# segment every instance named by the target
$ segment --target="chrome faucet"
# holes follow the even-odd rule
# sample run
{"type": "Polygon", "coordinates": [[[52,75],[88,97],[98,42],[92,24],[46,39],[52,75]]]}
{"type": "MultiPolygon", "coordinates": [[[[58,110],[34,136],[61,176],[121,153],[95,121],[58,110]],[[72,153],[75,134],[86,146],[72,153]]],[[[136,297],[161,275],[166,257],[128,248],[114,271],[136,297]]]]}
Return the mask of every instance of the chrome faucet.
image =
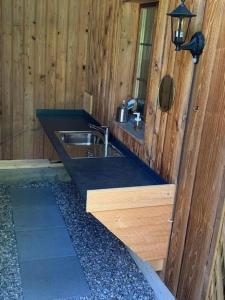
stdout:
{"type": "Polygon", "coordinates": [[[103,134],[104,136],[104,144],[106,149],[108,148],[109,132],[109,127],[107,126],[98,126],[93,124],[89,124],[89,128],[93,129],[103,134]]]}

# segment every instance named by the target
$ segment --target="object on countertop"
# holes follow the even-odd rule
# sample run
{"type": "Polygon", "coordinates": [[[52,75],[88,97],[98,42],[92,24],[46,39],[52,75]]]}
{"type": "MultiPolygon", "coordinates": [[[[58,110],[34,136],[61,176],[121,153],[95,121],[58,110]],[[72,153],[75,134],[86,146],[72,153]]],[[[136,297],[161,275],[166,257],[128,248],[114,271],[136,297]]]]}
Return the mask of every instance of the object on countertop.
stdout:
{"type": "Polygon", "coordinates": [[[142,126],[141,121],[140,112],[136,112],[133,114],[137,116],[135,117],[134,121],[135,119],[134,127],[136,130],[141,129],[142,126]]]}
{"type": "Polygon", "coordinates": [[[83,109],[90,114],[92,114],[93,110],[93,95],[92,95],[89,93],[85,91],[84,93],[83,100],[83,109]]]}
{"type": "Polygon", "coordinates": [[[128,120],[128,109],[126,103],[126,102],[124,99],[123,102],[117,109],[116,121],[120,123],[126,123],[128,120]]]}
{"type": "Polygon", "coordinates": [[[132,98],[134,99],[129,99],[127,102],[127,108],[129,112],[131,110],[133,112],[135,112],[137,109],[137,99],[136,99],[132,98]]]}

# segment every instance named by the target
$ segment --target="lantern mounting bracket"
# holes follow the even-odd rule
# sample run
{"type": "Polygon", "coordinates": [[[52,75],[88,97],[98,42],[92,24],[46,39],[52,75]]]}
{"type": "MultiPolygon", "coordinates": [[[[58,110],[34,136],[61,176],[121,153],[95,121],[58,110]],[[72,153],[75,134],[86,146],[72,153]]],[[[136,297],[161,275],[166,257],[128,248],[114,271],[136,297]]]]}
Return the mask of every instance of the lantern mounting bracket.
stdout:
{"type": "Polygon", "coordinates": [[[196,32],[192,37],[189,43],[184,44],[177,48],[177,51],[185,50],[190,51],[193,57],[193,63],[196,64],[199,62],[199,58],[201,55],[203,51],[205,44],[205,39],[203,34],[201,33],[203,32],[196,32]]]}

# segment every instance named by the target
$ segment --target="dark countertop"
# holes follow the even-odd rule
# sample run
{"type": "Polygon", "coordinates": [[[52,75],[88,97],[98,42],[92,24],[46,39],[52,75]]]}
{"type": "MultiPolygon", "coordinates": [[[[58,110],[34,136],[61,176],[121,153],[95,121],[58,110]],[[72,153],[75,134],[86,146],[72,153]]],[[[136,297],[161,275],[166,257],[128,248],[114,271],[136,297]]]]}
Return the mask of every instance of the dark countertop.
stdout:
{"type": "Polygon", "coordinates": [[[90,123],[98,125],[98,122],[92,118],[89,114],[82,110],[37,110],[37,116],[45,131],[52,143],[55,149],[72,179],[79,189],[83,191],[94,189],[100,189],[124,187],[141,186],[149,185],[166,184],[164,180],[145,164],[126,147],[116,139],[110,136],[110,142],[116,146],[124,155],[124,157],[102,158],[89,158],[71,159],[67,154],[62,145],[55,135],[55,131],[66,130],[89,130],[88,124],[90,123]]]}

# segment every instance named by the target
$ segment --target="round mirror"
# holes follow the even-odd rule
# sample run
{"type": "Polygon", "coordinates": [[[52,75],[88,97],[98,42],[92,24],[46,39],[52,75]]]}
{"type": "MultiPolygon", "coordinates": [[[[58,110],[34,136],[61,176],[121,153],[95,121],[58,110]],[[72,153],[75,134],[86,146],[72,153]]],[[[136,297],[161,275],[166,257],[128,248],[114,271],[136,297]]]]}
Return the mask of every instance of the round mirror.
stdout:
{"type": "Polygon", "coordinates": [[[173,78],[169,75],[165,75],[167,76],[164,76],[161,82],[159,92],[159,103],[161,111],[166,112],[167,112],[172,108],[174,101],[174,83],[173,78]]]}

